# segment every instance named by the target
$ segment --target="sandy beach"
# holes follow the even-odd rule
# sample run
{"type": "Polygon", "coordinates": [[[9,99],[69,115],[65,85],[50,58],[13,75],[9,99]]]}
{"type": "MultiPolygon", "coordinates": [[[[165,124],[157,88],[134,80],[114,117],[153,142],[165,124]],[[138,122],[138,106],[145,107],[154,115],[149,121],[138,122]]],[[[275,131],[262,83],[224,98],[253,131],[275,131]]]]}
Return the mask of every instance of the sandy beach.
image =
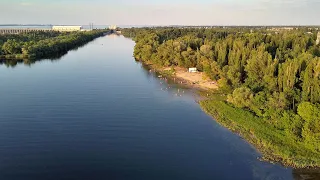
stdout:
{"type": "MultiPolygon", "coordinates": [[[[212,80],[208,77],[202,72],[188,72],[188,69],[179,67],[174,67],[174,74],[170,76],[175,80],[175,82],[183,84],[190,87],[199,89],[204,90],[209,90],[218,89],[218,85],[217,82],[212,80]]],[[[150,66],[154,71],[158,71],[160,73],[171,71],[171,67],[164,68],[154,67],[155,66],[149,64],[148,66],[150,66]]]]}
{"type": "Polygon", "coordinates": [[[216,81],[213,81],[202,72],[197,72],[189,73],[187,69],[178,67],[175,67],[175,77],[182,80],[186,81],[185,83],[194,87],[206,90],[218,89],[218,86],[216,81]]]}

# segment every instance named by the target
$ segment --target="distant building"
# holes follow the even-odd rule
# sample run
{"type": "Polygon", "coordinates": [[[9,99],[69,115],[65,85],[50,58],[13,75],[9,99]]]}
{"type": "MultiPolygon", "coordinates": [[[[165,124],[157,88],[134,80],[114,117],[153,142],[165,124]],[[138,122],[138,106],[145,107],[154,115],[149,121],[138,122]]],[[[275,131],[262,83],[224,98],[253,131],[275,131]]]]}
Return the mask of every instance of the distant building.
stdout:
{"type": "Polygon", "coordinates": [[[193,73],[197,72],[197,68],[189,68],[189,72],[188,70],[189,73],[193,73]]]}
{"type": "Polygon", "coordinates": [[[116,30],[117,28],[117,26],[115,25],[110,25],[109,28],[111,30],[116,30]]]}
{"type": "Polygon", "coordinates": [[[296,29],[293,27],[273,27],[266,30],[272,31],[276,31],[275,32],[286,30],[286,31],[290,31],[296,29]]]}
{"type": "Polygon", "coordinates": [[[82,26],[54,26],[53,25],[52,30],[57,31],[69,31],[67,32],[72,31],[80,31],[82,30],[82,26]]]}
{"type": "Polygon", "coordinates": [[[282,29],[287,30],[294,30],[294,28],[292,27],[285,27],[282,29]]]}
{"type": "Polygon", "coordinates": [[[110,29],[112,34],[113,33],[120,35],[121,34],[121,30],[115,25],[110,25],[109,27],[109,31],[110,29]]]}

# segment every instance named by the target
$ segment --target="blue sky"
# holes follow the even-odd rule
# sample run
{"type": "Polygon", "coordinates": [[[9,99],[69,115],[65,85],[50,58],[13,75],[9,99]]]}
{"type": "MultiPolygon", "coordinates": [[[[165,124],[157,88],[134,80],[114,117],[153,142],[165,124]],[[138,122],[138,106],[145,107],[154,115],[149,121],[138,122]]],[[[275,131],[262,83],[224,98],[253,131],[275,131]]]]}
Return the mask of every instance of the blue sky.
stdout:
{"type": "Polygon", "coordinates": [[[112,24],[125,25],[320,25],[320,0],[0,0],[0,24],[14,23],[33,24],[79,24],[84,25],[90,22],[102,25],[112,24]]]}

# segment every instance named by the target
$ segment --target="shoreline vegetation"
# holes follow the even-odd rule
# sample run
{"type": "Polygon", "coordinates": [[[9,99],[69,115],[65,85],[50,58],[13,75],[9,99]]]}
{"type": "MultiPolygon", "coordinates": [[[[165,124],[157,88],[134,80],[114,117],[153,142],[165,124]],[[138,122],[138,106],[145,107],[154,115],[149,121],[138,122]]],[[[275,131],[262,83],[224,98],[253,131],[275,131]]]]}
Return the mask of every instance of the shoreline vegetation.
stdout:
{"type": "Polygon", "coordinates": [[[187,82],[186,85],[200,89],[205,98],[198,103],[205,112],[214,117],[216,121],[230,130],[238,134],[251,144],[255,146],[263,155],[262,159],[271,162],[277,162],[293,168],[320,168],[320,68],[320,49],[316,42],[317,32],[313,28],[301,27],[290,30],[278,28],[276,30],[263,28],[173,28],[140,28],[122,29],[123,35],[135,41],[134,56],[136,60],[148,65],[161,74],[182,79],[187,82]],[[216,85],[211,88],[202,87],[184,75],[185,69],[196,66],[200,72],[195,79],[209,77],[208,82],[216,85]]]}
{"type": "MultiPolygon", "coordinates": [[[[267,123],[263,122],[263,119],[257,117],[252,113],[243,109],[230,106],[227,102],[227,94],[220,91],[216,85],[212,87],[208,87],[202,84],[196,83],[183,75],[187,70],[179,67],[162,67],[145,62],[141,62],[153,71],[158,73],[162,76],[173,79],[174,77],[177,83],[181,82],[185,87],[196,89],[203,98],[198,102],[204,112],[211,116],[221,125],[240,136],[255,147],[262,155],[261,160],[267,161],[272,163],[276,163],[278,162],[287,167],[300,168],[317,168],[320,166],[307,164],[309,163],[309,159],[303,157],[307,157],[313,152],[306,152],[303,148],[297,153],[303,156],[295,159],[283,156],[287,152],[289,148],[300,149],[301,143],[294,145],[290,143],[297,143],[291,139],[281,138],[280,139],[282,132],[274,128],[267,123]],[[277,142],[270,143],[270,138],[279,138],[277,142]],[[175,71],[176,68],[178,68],[180,72],[175,71]],[[296,160],[302,164],[296,164],[296,160]]],[[[202,73],[194,73],[197,79],[204,76],[202,73]]],[[[318,154],[314,154],[315,157],[318,154]]],[[[215,81],[208,81],[211,82],[215,81]]]]}
{"type": "Polygon", "coordinates": [[[18,34],[8,34],[0,35],[0,60],[4,60],[8,61],[13,60],[33,60],[43,58],[57,57],[57,54],[64,54],[70,50],[77,48],[93,40],[98,37],[103,36],[108,30],[92,30],[94,31],[74,32],[56,32],[58,31],[42,32],[38,31],[18,34]]]}

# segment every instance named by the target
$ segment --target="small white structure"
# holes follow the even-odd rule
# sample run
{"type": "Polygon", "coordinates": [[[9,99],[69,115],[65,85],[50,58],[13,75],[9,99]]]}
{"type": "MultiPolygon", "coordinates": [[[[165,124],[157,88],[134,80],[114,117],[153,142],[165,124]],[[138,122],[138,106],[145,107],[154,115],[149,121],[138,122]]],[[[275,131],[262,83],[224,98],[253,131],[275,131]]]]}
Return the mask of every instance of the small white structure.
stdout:
{"type": "Polygon", "coordinates": [[[190,73],[194,73],[197,72],[197,68],[189,68],[188,72],[190,73]]]}
{"type": "Polygon", "coordinates": [[[70,31],[68,32],[73,31],[80,31],[82,30],[82,26],[54,26],[53,25],[52,30],[57,31],[70,31]]]}

